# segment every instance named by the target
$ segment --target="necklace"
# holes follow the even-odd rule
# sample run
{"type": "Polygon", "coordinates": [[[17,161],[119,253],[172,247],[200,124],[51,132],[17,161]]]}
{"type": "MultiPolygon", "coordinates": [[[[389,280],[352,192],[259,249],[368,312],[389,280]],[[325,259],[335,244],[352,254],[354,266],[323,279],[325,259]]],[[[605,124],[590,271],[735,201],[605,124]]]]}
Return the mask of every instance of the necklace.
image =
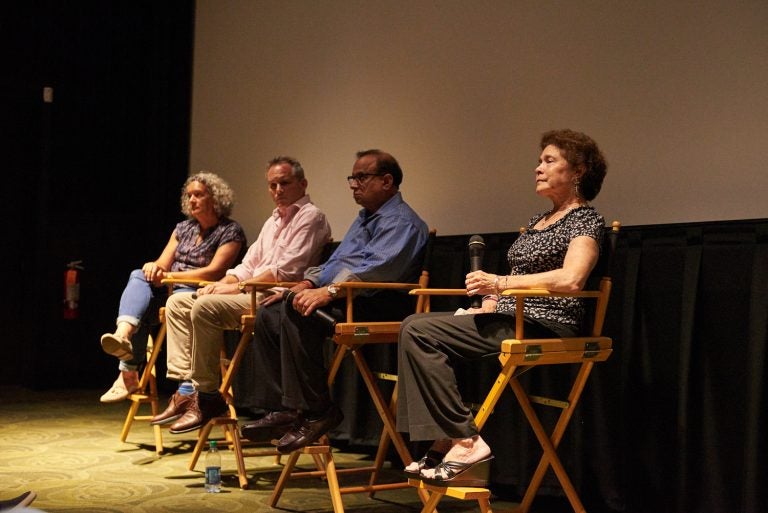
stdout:
{"type": "Polygon", "coordinates": [[[566,209],[561,209],[556,211],[553,209],[551,209],[545,213],[540,222],[542,227],[550,225],[566,216],[569,212],[579,207],[588,206],[588,202],[578,202],[571,206],[566,209]]]}

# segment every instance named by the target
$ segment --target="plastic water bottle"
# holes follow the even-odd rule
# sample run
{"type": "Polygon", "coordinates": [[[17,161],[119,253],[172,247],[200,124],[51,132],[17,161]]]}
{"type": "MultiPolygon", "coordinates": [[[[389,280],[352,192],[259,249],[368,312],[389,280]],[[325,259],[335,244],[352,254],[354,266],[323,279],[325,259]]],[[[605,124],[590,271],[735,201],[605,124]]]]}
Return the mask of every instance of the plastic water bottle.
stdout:
{"type": "Polygon", "coordinates": [[[211,439],[209,449],[205,457],[205,488],[207,493],[219,493],[221,490],[221,456],[218,450],[216,441],[211,439]]]}

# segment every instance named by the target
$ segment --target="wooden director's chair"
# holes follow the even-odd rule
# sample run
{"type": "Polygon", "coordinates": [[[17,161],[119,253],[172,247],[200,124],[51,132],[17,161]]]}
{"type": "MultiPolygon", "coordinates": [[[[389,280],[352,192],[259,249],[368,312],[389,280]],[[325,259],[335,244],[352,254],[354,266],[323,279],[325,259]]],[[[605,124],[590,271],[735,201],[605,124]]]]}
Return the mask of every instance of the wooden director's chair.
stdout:
{"type": "MultiPolygon", "coordinates": [[[[379,473],[385,461],[390,441],[405,465],[412,463],[413,459],[401,434],[397,432],[395,424],[395,412],[397,396],[396,376],[372,371],[363,353],[363,347],[372,344],[397,344],[401,321],[375,322],[355,321],[353,314],[354,295],[363,289],[399,290],[406,291],[429,286],[429,265],[436,232],[431,229],[426,247],[418,283],[350,282],[337,283],[339,287],[344,289],[346,300],[346,320],[336,324],[332,338],[336,348],[329,367],[328,378],[329,387],[333,384],[345,355],[351,353],[377,411],[383,422],[383,428],[373,466],[338,469],[335,464],[329,438],[324,435],[318,442],[291,453],[273,490],[269,503],[271,507],[276,507],[283,490],[289,479],[305,477],[326,477],[335,513],[344,513],[341,494],[368,492],[372,496],[377,491],[400,489],[410,486],[407,481],[395,483],[377,483],[379,473]],[[340,487],[338,474],[370,473],[369,485],[340,487]],[[311,471],[295,471],[296,462],[302,453],[313,456],[317,470],[311,471]],[[384,397],[376,379],[395,381],[395,386],[389,401],[384,397]],[[322,461],[317,461],[318,456],[322,457],[322,461]]],[[[415,304],[415,313],[423,312],[426,302],[426,297],[418,297],[415,304]]],[[[428,496],[425,491],[419,490],[422,501],[426,502],[428,496]]]]}
{"type": "MultiPolygon", "coordinates": [[[[572,293],[557,293],[542,289],[507,289],[502,294],[516,297],[516,315],[515,338],[502,341],[499,358],[502,368],[475,417],[478,428],[482,430],[501,395],[508,386],[512,389],[542,449],[543,454],[517,511],[527,513],[549,467],[553,470],[575,513],[585,513],[584,507],[556,452],[595,363],[607,360],[612,351],[612,339],[601,335],[611,289],[613,260],[620,224],[614,221],[611,227],[607,227],[600,261],[591,276],[600,280],[595,288],[592,277],[583,291],[572,293]],[[592,300],[594,307],[588,336],[541,339],[524,338],[523,303],[529,297],[572,297],[592,300]],[[564,365],[579,365],[566,400],[558,400],[534,395],[525,390],[518,378],[523,372],[544,365],[564,365]],[[533,404],[560,408],[561,412],[552,432],[548,434],[538,417],[533,404]]],[[[428,491],[430,495],[421,513],[432,513],[445,495],[462,500],[477,500],[482,513],[491,513],[490,492],[487,488],[445,487],[426,484],[418,479],[410,479],[409,483],[420,490],[428,491]]],[[[425,308],[429,312],[429,296],[434,295],[465,295],[465,289],[417,289],[410,292],[428,299],[425,308]]]]}
{"type": "MultiPolygon", "coordinates": [[[[159,401],[156,377],[156,363],[164,344],[167,326],[165,319],[165,306],[159,308],[159,327],[155,336],[150,332],[148,336],[148,342],[146,348],[146,362],[142,371],[137,390],[127,397],[130,404],[120,435],[120,442],[126,442],[128,436],[134,421],[149,421],[154,416],[160,413],[159,401]],[[138,411],[143,404],[150,404],[151,415],[142,414],[138,411]]],[[[168,287],[168,295],[172,294],[174,285],[197,285],[199,280],[165,279],[161,282],[168,287]]],[[[158,456],[162,455],[164,451],[162,436],[162,426],[157,425],[153,426],[155,444],[155,451],[158,456]]]]}
{"type": "Polygon", "coordinates": [[[244,449],[244,445],[239,432],[238,420],[233,397],[232,382],[239,367],[248,345],[252,338],[257,314],[259,293],[274,287],[287,288],[294,286],[296,282],[265,282],[247,279],[244,283],[251,288],[251,308],[249,312],[241,316],[240,325],[240,338],[231,358],[227,358],[226,349],[222,348],[221,366],[222,380],[219,391],[227,402],[229,411],[227,416],[216,417],[210,420],[200,430],[196,444],[193,451],[189,469],[193,471],[201,455],[207,446],[210,435],[214,427],[219,426],[224,430],[224,436],[223,441],[234,451],[237,468],[238,478],[241,489],[248,489],[248,481],[244,460],[245,456],[265,456],[274,455],[279,463],[279,455],[274,447],[254,452],[247,453],[244,449]]]}
{"type": "MultiPolygon", "coordinates": [[[[280,463],[281,457],[274,446],[267,446],[263,444],[254,444],[249,441],[241,439],[238,420],[233,398],[232,382],[253,336],[258,306],[258,294],[272,288],[286,289],[294,286],[298,282],[265,282],[252,279],[243,281],[251,290],[251,307],[249,312],[241,316],[240,327],[240,337],[232,357],[228,358],[224,347],[222,348],[221,367],[222,382],[218,390],[228,403],[229,411],[227,416],[215,417],[200,429],[188,470],[194,470],[202,452],[206,448],[212,429],[217,426],[223,427],[224,435],[223,441],[234,451],[237,468],[238,479],[241,489],[247,489],[249,484],[244,457],[274,456],[276,465],[280,463]],[[261,445],[260,449],[246,449],[255,445],[261,445]]],[[[333,240],[329,240],[324,247],[321,260],[325,260],[335,246],[333,240]]],[[[313,456],[318,469],[323,467],[322,459],[318,456],[313,456]]]]}

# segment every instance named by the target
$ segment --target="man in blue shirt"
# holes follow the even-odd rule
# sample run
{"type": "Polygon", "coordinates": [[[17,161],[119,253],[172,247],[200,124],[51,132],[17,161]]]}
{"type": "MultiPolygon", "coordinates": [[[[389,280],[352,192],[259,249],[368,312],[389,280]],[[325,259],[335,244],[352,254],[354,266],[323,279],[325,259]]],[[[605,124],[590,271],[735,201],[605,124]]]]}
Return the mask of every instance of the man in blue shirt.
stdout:
{"type": "MultiPolygon", "coordinates": [[[[329,332],[329,324],[313,312],[321,308],[338,319],[343,318],[344,305],[343,290],[333,285],[342,281],[384,282],[415,282],[418,276],[428,236],[428,227],[410,206],[404,202],[399,189],[404,174],[393,156],[378,149],[359,152],[348,181],[355,200],[362,208],[339,246],[325,264],[307,269],[303,281],[291,289],[297,294],[286,302],[273,295],[262,303],[254,334],[256,369],[255,396],[261,399],[260,406],[268,412],[263,418],[242,427],[243,437],[253,441],[266,441],[279,437],[278,452],[288,453],[312,443],[339,424],[343,418],[340,409],[331,401],[323,352],[323,344],[329,332]]],[[[364,290],[354,301],[355,318],[369,321],[401,319],[413,312],[412,302],[403,292],[364,290]]]]}

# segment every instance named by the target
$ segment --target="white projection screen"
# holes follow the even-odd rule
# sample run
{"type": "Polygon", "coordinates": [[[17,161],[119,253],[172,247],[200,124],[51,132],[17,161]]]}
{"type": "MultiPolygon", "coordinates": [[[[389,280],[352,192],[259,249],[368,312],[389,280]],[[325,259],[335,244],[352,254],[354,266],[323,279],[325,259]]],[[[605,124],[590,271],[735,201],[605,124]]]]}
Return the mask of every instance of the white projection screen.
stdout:
{"type": "Polygon", "coordinates": [[[768,218],[766,154],[768,138],[768,3],[764,0],[645,1],[641,2],[584,1],[270,0],[197,0],[195,39],[190,173],[203,168],[218,172],[232,183],[238,196],[235,214],[253,241],[273,207],[265,185],[265,162],[283,153],[298,158],[306,169],[311,197],[330,217],[334,239],[342,238],[358,208],[345,181],[358,150],[377,148],[393,153],[404,169],[403,196],[440,235],[516,231],[534,213],[548,209],[549,203],[535,195],[533,177],[541,132],[554,128],[570,128],[586,132],[600,144],[610,165],[603,190],[593,203],[610,220],[619,219],[626,225],[640,225],[768,218]]]}

